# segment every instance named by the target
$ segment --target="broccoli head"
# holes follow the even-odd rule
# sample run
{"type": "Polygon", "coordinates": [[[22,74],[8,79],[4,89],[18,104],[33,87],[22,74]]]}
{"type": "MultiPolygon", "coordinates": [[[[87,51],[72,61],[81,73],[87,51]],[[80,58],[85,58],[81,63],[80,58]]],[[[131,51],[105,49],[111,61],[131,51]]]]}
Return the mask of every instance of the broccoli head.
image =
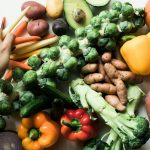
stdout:
{"type": "Polygon", "coordinates": [[[41,63],[41,59],[37,56],[32,56],[28,58],[28,65],[32,67],[33,70],[36,70],[40,67],[41,63]]]}
{"type": "Polygon", "coordinates": [[[58,70],[57,68],[56,74],[58,78],[58,79],[63,80],[67,80],[69,77],[69,71],[65,68],[59,68],[58,70]]]}
{"type": "Polygon", "coordinates": [[[38,79],[39,86],[42,88],[47,87],[45,86],[49,86],[55,88],[56,88],[56,83],[54,82],[55,81],[50,78],[41,78],[43,79],[38,79]]]}
{"type": "Polygon", "coordinates": [[[20,68],[15,68],[14,70],[13,68],[13,72],[12,76],[15,81],[18,81],[22,79],[25,72],[23,72],[25,71],[20,68]]]}

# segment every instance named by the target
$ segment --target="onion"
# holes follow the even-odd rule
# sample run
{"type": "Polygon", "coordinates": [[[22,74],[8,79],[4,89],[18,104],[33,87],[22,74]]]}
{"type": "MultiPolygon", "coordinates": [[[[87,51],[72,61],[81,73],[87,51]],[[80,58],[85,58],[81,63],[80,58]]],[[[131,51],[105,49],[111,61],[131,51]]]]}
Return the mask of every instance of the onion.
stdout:
{"type": "Polygon", "coordinates": [[[0,150],[23,150],[22,145],[21,147],[21,142],[16,133],[12,131],[3,131],[5,132],[0,132],[0,150]]]}

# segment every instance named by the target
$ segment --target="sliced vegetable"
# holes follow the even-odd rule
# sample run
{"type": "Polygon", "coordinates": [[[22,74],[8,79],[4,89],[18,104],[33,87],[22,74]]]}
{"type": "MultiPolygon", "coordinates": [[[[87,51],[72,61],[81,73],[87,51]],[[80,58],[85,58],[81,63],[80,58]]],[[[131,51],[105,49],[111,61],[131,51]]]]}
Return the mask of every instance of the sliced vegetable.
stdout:
{"type": "Polygon", "coordinates": [[[64,10],[66,19],[68,23],[72,28],[76,29],[80,27],[84,27],[89,24],[92,17],[93,16],[91,11],[87,3],[85,2],[87,1],[73,0],[64,0],[64,10]],[[82,18],[83,17],[85,18],[82,18]]]}
{"type": "Polygon", "coordinates": [[[52,121],[47,114],[43,112],[40,112],[36,114],[29,118],[23,118],[20,125],[19,124],[18,131],[18,135],[19,137],[22,141],[22,145],[25,150],[33,149],[36,150],[42,150],[51,146],[55,144],[59,137],[59,133],[60,131],[59,127],[56,122],[52,121]]]}
{"type": "Polygon", "coordinates": [[[95,6],[104,6],[109,3],[110,0],[86,0],[90,5],[95,6]]]}

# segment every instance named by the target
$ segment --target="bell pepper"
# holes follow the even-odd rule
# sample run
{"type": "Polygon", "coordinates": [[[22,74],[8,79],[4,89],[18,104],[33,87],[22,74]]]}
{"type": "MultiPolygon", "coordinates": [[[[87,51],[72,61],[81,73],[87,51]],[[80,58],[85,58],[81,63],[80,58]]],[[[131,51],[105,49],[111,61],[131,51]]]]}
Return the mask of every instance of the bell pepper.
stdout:
{"type": "Polygon", "coordinates": [[[47,114],[43,112],[40,112],[29,118],[23,118],[20,125],[19,124],[18,131],[18,135],[22,140],[22,145],[25,150],[42,150],[51,146],[56,143],[56,142],[58,139],[60,131],[59,127],[56,122],[52,121],[47,114]]]}
{"type": "Polygon", "coordinates": [[[136,74],[142,75],[146,75],[150,74],[150,33],[146,35],[144,35],[138,36],[124,43],[120,50],[120,52],[122,56],[128,65],[131,71],[135,73],[136,74]]]}
{"type": "Polygon", "coordinates": [[[75,110],[66,110],[64,114],[61,119],[61,126],[62,124],[61,130],[61,134],[66,138],[69,140],[78,141],[78,140],[81,141],[87,140],[96,136],[98,129],[96,127],[96,123],[93,123],[85,109],[79,109],[75,110]]]}

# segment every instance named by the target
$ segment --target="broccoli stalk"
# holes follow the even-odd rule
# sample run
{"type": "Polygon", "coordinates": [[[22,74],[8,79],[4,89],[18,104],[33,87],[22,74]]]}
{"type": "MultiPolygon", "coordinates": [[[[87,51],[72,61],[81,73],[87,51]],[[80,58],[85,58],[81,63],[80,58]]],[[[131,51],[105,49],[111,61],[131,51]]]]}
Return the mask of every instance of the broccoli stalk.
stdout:
{"type": "Polygon", "coordinates": [[[102,117],[108,126],[109,126],[118,134],[122,141],[127,147],[132,148],[138,148],[142,146],[148,139],[150,137],[145,136],[148,138],[144,138],[144,135],[148,135],[149,136],[149,122],[145,118],[138,116],[133,118],[126,114],[116,112],[116,110],[105,101],[101,95],[101,93],[98,93],[93,90],[87,85],[86,85],[82,79],[78,79],[73,81],[72,82],[70,88],[71,89],[70,92],[71,96],[73,94],[74,96],[77,95],[78,99],[81,103],[81,104],[86,102],[97,114],[97,115],[102,117]]]}

